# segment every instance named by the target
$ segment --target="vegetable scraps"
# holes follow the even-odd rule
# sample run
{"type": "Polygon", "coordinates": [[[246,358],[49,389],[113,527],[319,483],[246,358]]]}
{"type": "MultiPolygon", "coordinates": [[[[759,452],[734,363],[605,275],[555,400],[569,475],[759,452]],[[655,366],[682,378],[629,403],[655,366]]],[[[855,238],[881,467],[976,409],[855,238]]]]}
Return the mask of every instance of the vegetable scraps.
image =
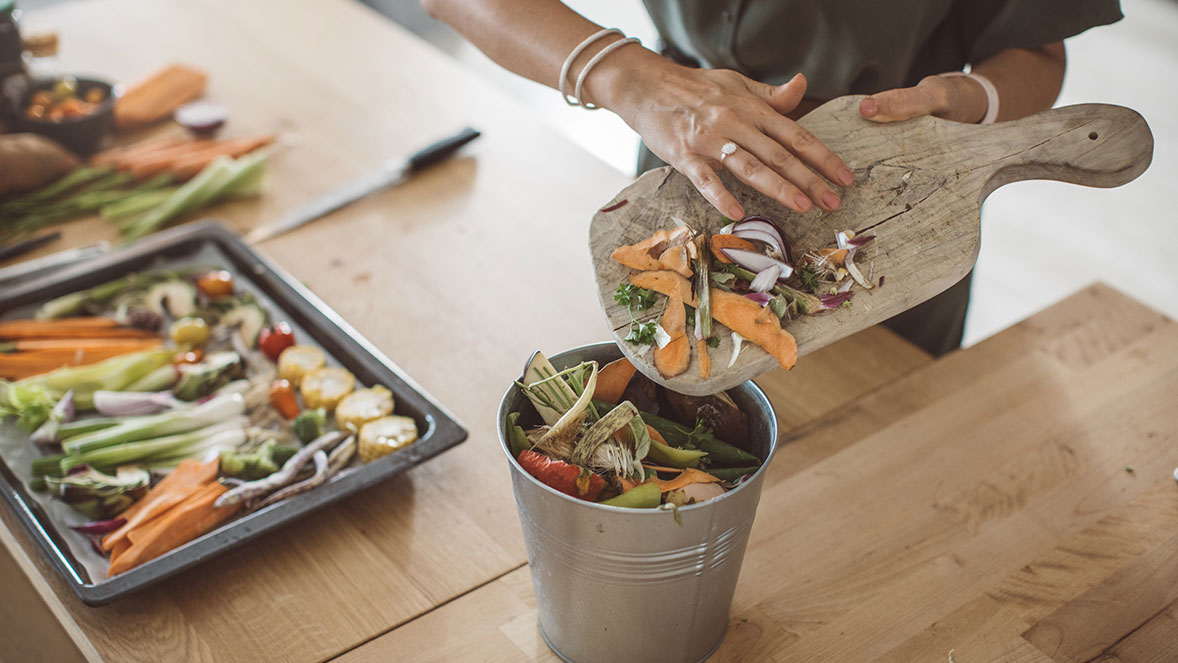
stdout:
{"type": "MultiPolygon", "coordinates": [[[[634,403],[643,394],[656,396],[648,401],[651,409],[659,409],[658,400],[680,396],[657,386],[639,374],[628,360],[623,358],[599,368],[597,362],[587,362],[559,371],[539,352],[534,353],[521,381],[516,382],[533,406],[533,412],[511,412],[508,417],[506,430],[510,452],[521,468],[545,485],[576,499],[629,508],[653,508],[669,502],[680,507],[720,495],[760,468],[760,458],[738,447],[718,440],[700,418],[693,418],[691,427],[641,411],[634,403]],[[520,421],[537,421],[529,427],[520,421]]],[[[735,408],[731,399],[699,399],[694,415],[728,404],[735,408]]]]}
{"type": "Polygon", "coordinates": [[[618,247],[612,254],[614,260],[635,270],[615,292],[615,302],[626,307],[631,319],[631,331],[624,340],[640,346],[657,344],[653,363],[665,379],[687,372],[694,344],[700,379],[707,379],[713,373],[708,348],[720,344],[714,334],[713,321],[729,328],[733,342],[733,353],[726,367],[733,367],[745,339],[771,354],[786,370],[795,364],[798,352],[792,335],[782,327],[783,322],[800,315],[817,314],[850,305],[854,286],[872,289],[872,268],[865,276],[855,261],[876,236],[856,234],[849,230],[836,233],[836,246],[806,251],[794,268],[788,243],[774,222],[759,215],[729,224],[715,234],[697,234],[686,226],[657,231],[653,236],[632,245],[618,247]],[[634,315],[635,308],[649,309],[654,301],[647,293],[657,293],[667,297],[661,320],[641,322],[634,315]],[[685,321],[680,314],[685,305],[690,313],[685,321]],[[685,255],[692,262],[684,264],[685,255]]]}
{"type": "Polygon", "coordinates": [[[74,527],[79,536],[105,535],[99,548],[110,555],[110,575],[127,571],[209,531],[237,515],[279,503],[324,484],[361,463],[371,462],[410,446],[419,438],[417,420],[396,413],[393,392],[382,385],[363,386],[349,370],[332,364],[321,347],[294,344],[294,331],[286,321],[273,321],[256,296],[224,269],[188,268],[138,272],[45,302],[32,319],[0,321],[0,375],[22,371],[13,382],[0,377],[0,417],[14,417],[39,455],[33,461],[28,485],[64,501],[93,522],[74,527]],[[26,375],[27,358],[38,359],[37,370],[26,375]]]}

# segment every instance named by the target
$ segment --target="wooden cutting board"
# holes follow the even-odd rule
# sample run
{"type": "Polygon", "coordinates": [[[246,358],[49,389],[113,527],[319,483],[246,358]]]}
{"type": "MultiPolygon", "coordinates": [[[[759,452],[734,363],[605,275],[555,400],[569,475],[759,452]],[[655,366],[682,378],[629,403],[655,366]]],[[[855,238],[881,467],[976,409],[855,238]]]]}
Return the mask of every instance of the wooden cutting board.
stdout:
{"type": "MultiPolygon", "coordinates": [[[[884,285],[868,290],[857,287],[851,307],[785,321],[783,326],[797,338],[799,357],[911,308],[952,286],[971,270],[980,247],[980,204],[998,187],[1017,180],[1050,179],[1096,187],[1116,187],[1131,181],[1146,170],[1152,158],[1153,138],[1145,119],[1133,110],[1113,105],[1087,104],[1056,109],[1018,120],[985,126],[955,123],[930,116],[893,124],[872,123],[859,116],[860,95],[832,100],[805,116],[799,123],[842,157],[855,175],[855,184],[842,191],[842,206],[833,213],[814,208],[806,214],[795,213],[724,172],[720,176],[748,214],[765,215],[778,223],[796,256],[807,250],[833,245],[839,229],[878,236],[859,260],[862,272],[885,278],[884,285]]],[[[668,167],[646,172],[594,215],[590,229],[590,245],[600,299],[615,337],[624,352],[645,375],[675,391],[691,395],[705,395],[728,389],[774,368],[779,363],[760,348],[746,343],[734,366],[727,368],[732,350],[731,335],[720,325],[719,347],[711,348],[712,377],[701,381],[694,349],[690,369],[677,377],[664,380],[654,367],[652,352],[624,340],[631,324],[628,311],[614,302],[614,290],[634,271],[610,259],[614,248],[643,240],[659,229],[675,228],[674,216],[698,231],[716,232],[724,221],[684,176],[668,167]]],[[[664,308],[661,303],[636,317],[641,321],[659,318],[664,308]]]]}

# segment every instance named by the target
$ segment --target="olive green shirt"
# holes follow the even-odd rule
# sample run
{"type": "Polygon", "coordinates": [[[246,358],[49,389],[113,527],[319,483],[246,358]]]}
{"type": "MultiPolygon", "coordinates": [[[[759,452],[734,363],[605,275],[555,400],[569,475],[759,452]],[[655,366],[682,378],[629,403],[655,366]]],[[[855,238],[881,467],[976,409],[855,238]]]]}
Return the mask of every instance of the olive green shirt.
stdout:
{"type": "Polygon", "coordinates": [[[783,84],[799,71],[808,77],[808,97],[822,101],[847,94],[867,94],[916,84],[924,76],[962,69],[966,63],[976,63],[1004,49],[1034,47],[1062,40],[1095,26],[1112,23],[1123,17],[1116,0],[644,0],[669,55],[682,62],[709,68],[729,68],[766,83],[783,84]]]}

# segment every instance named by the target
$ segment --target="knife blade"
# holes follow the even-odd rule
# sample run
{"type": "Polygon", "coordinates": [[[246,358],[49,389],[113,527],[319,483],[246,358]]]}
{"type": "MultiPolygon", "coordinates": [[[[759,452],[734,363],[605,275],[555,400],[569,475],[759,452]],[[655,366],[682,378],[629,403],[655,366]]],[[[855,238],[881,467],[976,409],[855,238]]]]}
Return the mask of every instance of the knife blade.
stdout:
{"type": "Polygon", "coordinates": [[[362,176],[300,207],[285,217],[273,223],[257,228],[245,235],[247,243],[253,244],[270,239],[303,226],[377,191],[402,183],[415,174],[447,159],[459,149],[481,135],[478,130],[468,127],[456,134],[438,141],[416,152],[407,159],[395,159],[385,162],[375,171],[362,176]]]}

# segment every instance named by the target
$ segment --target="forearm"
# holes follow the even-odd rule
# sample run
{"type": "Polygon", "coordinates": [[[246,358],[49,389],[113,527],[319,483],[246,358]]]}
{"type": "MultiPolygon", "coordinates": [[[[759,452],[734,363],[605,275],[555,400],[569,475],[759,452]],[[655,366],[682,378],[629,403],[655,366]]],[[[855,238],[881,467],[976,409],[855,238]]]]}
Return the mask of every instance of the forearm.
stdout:
{"type": "MultiPolygon", "coordinates": [[[[515,73],[556,89],[561,69],[570,52],[586,38],[601,30],[600,26],[586,19],[557,0],[423,0],[423,5],[431,15],[451,25],[492,60],[515,73]]],[[[643,65],[658,65],[663,58],[633,43],[609,54],[586,79],[585,100],[617,110],[625,87],[625,73],[643,65]]],[[[565,92],[572,93],[572,85],[583,67],[596,53],[621,37],[611,34],[593,44],[573,62],[565,92]]]]}
{"type": "MultiPolygon", "coordinates": [[[[1061,90],[1066,64],[1066,58],[1063,42],[1058,42],[1033,49],[1006,49],[975,65],[972,71],[989,79],[995,87],[1000,102],[997,121],[1007,121],[1031,115],[1051,108],[1061,90]]],[[[978,83],[964,78],[952,79],[965,100],[960,106],[964,116],[961,121],[978,122],[986,112],[987,104],[984,92],[978,83]]]]}

